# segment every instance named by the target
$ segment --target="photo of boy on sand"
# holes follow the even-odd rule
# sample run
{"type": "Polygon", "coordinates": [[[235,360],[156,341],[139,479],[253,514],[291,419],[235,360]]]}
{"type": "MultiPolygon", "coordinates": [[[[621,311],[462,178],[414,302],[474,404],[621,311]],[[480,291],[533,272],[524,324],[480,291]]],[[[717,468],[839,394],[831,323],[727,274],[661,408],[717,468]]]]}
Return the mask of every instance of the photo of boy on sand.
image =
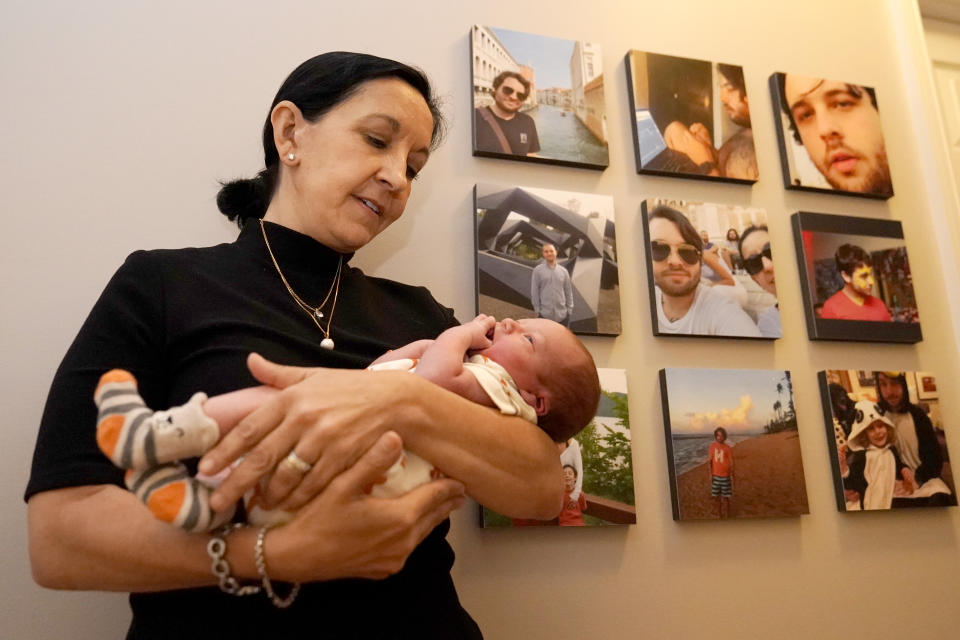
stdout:
{"type": "Polygon", "coordinates": [[[730,503],[733,493],[734,471],[734,459],[732,447],[725,444],[727,433],[723,427],[717,427],[714,431],[715,442],[711,443],[708,452],[708,461],[711,472],[711,493],[716,505],[717,517],[724,519],[729,517],[730,503]]]}
{"type": "Polygon", "coordinates": [[[670,369],[660,370],[661,393],[673,516],[674,520],[720,520],[756,517],[794,516],[809,513],[790,371],[780,370],[670,369]]]}

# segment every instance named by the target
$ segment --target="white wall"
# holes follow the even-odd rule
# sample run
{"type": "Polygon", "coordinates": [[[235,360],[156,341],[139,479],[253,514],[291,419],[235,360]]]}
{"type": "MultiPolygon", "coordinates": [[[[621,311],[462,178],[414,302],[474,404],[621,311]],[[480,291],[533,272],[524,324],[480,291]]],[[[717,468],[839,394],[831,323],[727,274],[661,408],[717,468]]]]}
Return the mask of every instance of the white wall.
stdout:
{"type": "MultiPolygon", "coordinates": [[[[355,10],[282,0],[271,3],[198,2],[8,2],[0,4],[0,192],[2,196],[0,351],[5,361],[3,444],[0,449],[2,564],[0,570],[0,638],[120,638],[128,618],[123,596],[51,592],[35,587],[29,575],[22,494],[42,405],[56,365],[109,275],[131,249],[209,244],[233,238],[234,230],[214,209],[215,182],[259,169],[259,132],[270,98],[286,73],[302,60],[323,50],[348,49],[385,55],[423,66],[447,99],[452,131],[418,183],[405,218],[358,256],[359,265],[378,274],[427,285],[463,319],[472,315],[471,186],[476,182],[499,182],[613,194],[616,203],[624,332],[618,339],[587,339],[599,366],[628,369],[639,525],[611,530],[480,531],[470,508],[455,515],[456,577],[463,601],[491,638],[659,637],[777,637],[955,637],[960,629],[958,532],[960,509],[849,515],[836,513],[815,375],[823,367],[931,369],[945,390],[957,388],[957,247],[949,238],[938,176],[944,175],[937,143],[929,141],[929,78],[919,74],[919,22],[907,0],[786,3],[759,0],[636,2],[555,0],[548,5],[490,0],[464,11],[459,3],[428,0],[409,5],[369,0],[355,10]],[[797,519],[680,524],[672,522],[656,374],[663,365],[792,369],[811,514],[797,519]],[[768,209],[786,337],[772,345],[731,341],[655,340],[651,336],[638,210],[645,197],[683,198],[763,207],[768,209]],[[599,43],[603,48],[611,167],[602,173],[470,157],[469,27],[473,22],[599,43]],[[623,58],[629,48],[743,64],[751,102],[761,178],[753,188],[635,175],[623,58]],[[798,209],[902,220],[926,339],[917,346],[826,344],[807,341],[788,216],[798,209]],[[896,194],[888,203],[783,191],[766,79],[777,69],[847,79],[877,87],[896,194]]],[[[947,418],[949,447],[960,457],[960,422],[947,418]]],[[[960,399],[947,391],[942,398],[944,416],[960,416],[960,399]]]]}

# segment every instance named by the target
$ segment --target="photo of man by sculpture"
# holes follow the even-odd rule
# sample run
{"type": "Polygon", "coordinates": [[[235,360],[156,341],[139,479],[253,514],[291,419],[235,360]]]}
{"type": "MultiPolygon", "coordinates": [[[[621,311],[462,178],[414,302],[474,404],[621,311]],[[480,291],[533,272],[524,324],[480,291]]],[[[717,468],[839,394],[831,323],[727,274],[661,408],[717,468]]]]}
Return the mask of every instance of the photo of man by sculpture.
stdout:
{"type": "Polygon", "coordinates": [[[845,193],[886,200],[893,195],[892,182],[882,130],[876,92],[872,87],[789,73],[774,73],[770,79],[781,158],[786,188],[845,193]]]}
{"type": "Polygon", "coordinates": [[[794,230],[797,237],[802,278],[809,325],[811,320],[817,338],[842,339],[846,334],[834,336],[833,330],[844,332],[843,323],[858,323],[854,339],[885,341],[887,336],[900,334],[903,342],[912,336],[920,337],[919,317],[912,281],[911,270],[900,222],[819,214],[797,213],[794,222],[794,230]]]}
{"type": "Polygon", "coordinates": [[[630,50],[625,59],[631,108],[637,172],[663,175],[678,175],[745,183],[754,183],[759,175],[753,138],[749,103],[742,67],[733,65],[630,50]]]}
{"type": "Polygon", "coordinates": [[[559,322],[576,333],[598,335],[619,335],[621,328],[616,240],[612,197],[594,194],[498,185],[479,184],[475,186],[477,293],[477,312],[497,317],[526,318],[544,317],[559,322]]]}
{"type": "Polygon", "coordinates": [[[602,54],[600,47],[593,43],[554,38],[475,24],[471,34],[473,101],[473,155],[525,160],[603,170],[609,163],[607,143],[602,54]]]}
{"type": "Polygon", "coordinates": [[[773,258],[765,211],[758,208],[650,198],[642,203],[647,250],[651,312],[654,335],[683,335],[777,339],[782,336],[773,258]]]}
{"type": "Polygon", "coordinates": [[[957,505],[956,492],[944,431],[944,420],[936,394],[922,393],[923,385],[936,387],[932,374],[924,372],[843,370],[826,370],[819,374],[829,446],[831,450],[837,502],[839,511],[852,511],[957,505]]]}

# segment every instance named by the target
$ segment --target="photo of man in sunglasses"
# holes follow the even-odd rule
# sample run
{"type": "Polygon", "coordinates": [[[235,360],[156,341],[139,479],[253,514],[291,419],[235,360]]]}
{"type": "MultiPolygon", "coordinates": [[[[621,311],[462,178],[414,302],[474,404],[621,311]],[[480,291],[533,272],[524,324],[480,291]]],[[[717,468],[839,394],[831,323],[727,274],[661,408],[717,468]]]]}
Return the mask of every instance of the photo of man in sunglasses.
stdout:
{"type": "Polygon", "coordinates": [[[541,149],[535,121],[529,115],[519,112],[529,94],[530,82],[519,73],[512,71],[504,71],[495,77],[492,84],[494,104],[475,108],[476,150],[515,155],[534,156],[541,149]]]}
{"type": "Polygon", "coordinates": [[[654,301],[657,317],[656,334],[683,334],[709,336],[764,337],[752,319],[734,299],[701,281],[703,245],[697,230],[681,212],[661,204],[648,214],[649,248],[654,285],[654,301]]]}
{"type": "MultiPolygon", "coordinates": [[[[742,233],[739,240],[739,250],[744,268],[750,276],[760,287],[776,297],[776,286],[773,261],[767,225],[753,225],[746,228],[742,233]]],[[[763,337],[778,338],[782,336],[781,319],[777,303],[757,313],[757,325],[763,337]]]]}

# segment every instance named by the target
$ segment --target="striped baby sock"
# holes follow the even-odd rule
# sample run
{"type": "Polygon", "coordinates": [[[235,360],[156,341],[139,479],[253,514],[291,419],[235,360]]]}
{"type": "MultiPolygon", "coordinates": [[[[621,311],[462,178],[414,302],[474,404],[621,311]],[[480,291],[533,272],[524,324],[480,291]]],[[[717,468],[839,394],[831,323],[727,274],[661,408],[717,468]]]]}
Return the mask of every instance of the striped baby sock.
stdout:
{"type": "Polygon", "coordinates": [[[101,450],[118,467],[126,469],[145,469],[176,460],[200,456],[219,440],[219,429],[216,422],[203,413],[202,404],[208,397],[202,393],[195,393],[186,404],[163,411],[150,411],[138,394],[136,379],[128,371],[112,370],[102,375],[93,398],[99,410],[96,439],[101,450]]]}
{"type": "Polygon", "coordinates": [[[223,512],[214,512],[209,505],[209,499],[214,489],[206,485],[196,478],[190,477],[187,469],[182,463],[176,462],[143,469],[129,470],[125,477],[125,485],[138,499],[146,505],[156,518],[174,525],[189,532],[203,532],[212,530],[231,520],[235,512],[235,507],[223,512]]]}

